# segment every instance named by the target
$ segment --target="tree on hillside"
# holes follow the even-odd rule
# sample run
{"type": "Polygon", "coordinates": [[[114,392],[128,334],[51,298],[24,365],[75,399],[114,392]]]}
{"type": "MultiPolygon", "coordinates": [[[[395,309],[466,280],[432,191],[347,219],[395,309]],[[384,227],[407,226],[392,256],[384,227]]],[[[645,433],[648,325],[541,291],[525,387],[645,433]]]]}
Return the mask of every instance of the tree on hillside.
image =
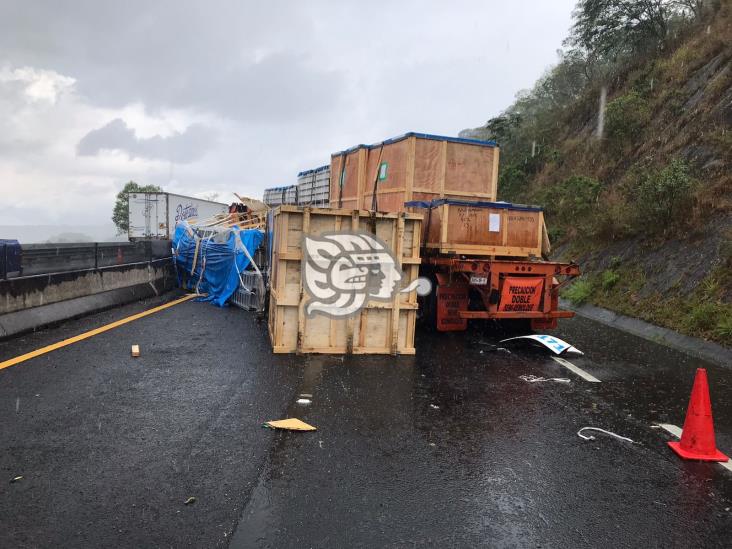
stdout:
{"type": "Polygon", "coordinates": [[[128,196],[130,193],[143,192],[162,192],[162,188],[154,185],[148,185],[142,186],[130,180],[117,195],[112,216],[112,220],[117,228],[118,234],[122,234],[128,232],[128,219],[129,211],[128,196]]]}
{"type": "Polygon", "coordinates": [[[662,50],[669,34],[669,29],[674,20],[690,16],[699,16],[705,3],[701,0],[580,0],[573,13],[575,22],[565,43],[584,52],[589,63],[606,61],[613,63],[622,57],[662,50]]]}

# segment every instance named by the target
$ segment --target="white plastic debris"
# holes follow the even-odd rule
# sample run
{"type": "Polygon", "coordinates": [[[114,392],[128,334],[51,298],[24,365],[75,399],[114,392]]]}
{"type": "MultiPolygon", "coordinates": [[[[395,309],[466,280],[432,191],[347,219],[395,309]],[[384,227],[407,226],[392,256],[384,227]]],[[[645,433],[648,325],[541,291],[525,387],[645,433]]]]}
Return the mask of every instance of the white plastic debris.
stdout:
{"type": "Polygon", "coordinates": [[[600,428],[592,427],[582,427],[577,433],[578,436],[584,440],[596,440],[596,437],[592,436],[593,435],[586,436],[582,434],[582,431],[589,430],[598,431],[624,441],[635,443],[632,439],[618,435],[618,434],[600,428]]]}
{"type": "Polygon", "coordinates": [[[530,383],[543,382],[551,381],[552,382],[565,383],[569,383],[572,381],[567,378],[548,378],[540,377],[532,375],[522,375],[518,377],[525,381],[530,383]]]}
{"type": "Polygon", "coordinates": [[[439,409],[439,406],[438,406],[434,404],[430,404],[430,407],[434,409],[439,409]]]}
{"type": "Polygon", "coordinates": [[[297,404],[304,405],[308,405],[312,402],[310,399],[306,398],[299,398],[296,402],[297,404]]]}
{"type": "Polygon", "coordinates": [[[502,343],[509,341],[513,341],[517,340],[526,339],[535,341],[543,345],[557,355],[559,355],[565,352],[574,353],[582,355],[584,354],[572,345],[560,339],[553,336],[541,334],[531,334],[533,335],[519,336],[506,339],[499,341],[502,343]]]}

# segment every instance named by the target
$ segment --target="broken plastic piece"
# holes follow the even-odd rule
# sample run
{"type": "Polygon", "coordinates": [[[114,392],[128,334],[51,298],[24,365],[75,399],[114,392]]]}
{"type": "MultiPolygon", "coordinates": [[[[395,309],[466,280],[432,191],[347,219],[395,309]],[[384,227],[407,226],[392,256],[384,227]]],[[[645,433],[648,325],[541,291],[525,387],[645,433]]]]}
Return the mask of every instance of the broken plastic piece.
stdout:
{"type": "Polygon", "coordinates": [[[604,433],[611,436],[631,443],[636,443],[632,439],[618,435],[618,434],[600,428],[592,427],[583,427],[576,433],[579,437],[585,440],[593,440],[597,439],[592,435],[586,436],[582,434],[582,431],[588,430],[592,430],[604,433]]]}
{"type": "Polygon", "coordinates": [[[311,400],[307,398],[299,398],[296,402],[297,404],[306,405],[310,404],[311,402],[311,400]]]}
{"type": "Polygon", "coordinates": [[[570,383],[572,380],[565,378],[548,378],[540,377],[532,375],[522,375],[518,377],[523,380],[531,383],[540,382],[550,381],[562,383],[570,383]]]}
{"type": "Polygon", "coordinates": [[[290,419],[267,421],[265,425],[274,429],[279,429],[301,431],[315,431],[316,427],[310,425],[296,418],[288,418],[290,419]]]}
{"type": "Polygon", "coordinates": [[[570,344],[560,339],[553,336],[540,334],[531,334],[533,335],[519,336],[506,339],[500,341],[501,343],[514,340],[527,339],[535,341],[543,345],[557,355],[567,352],[583,355],[583,353],[570,344]]]}
{"type": "Polygon", "coordinates": [[[23,478],[22,474],[21,476],[17,476],[12,479],[11,479],[10,483],[14,483],[19,481],[23,479],[23,478]]]}
{"type": "Polygon", "coordinates": [[[186,505],[190,505],[196,502],[196,498],[194,497],[190,497],[183,503],[186,505]]]}
{"type": "Polygon", "coordinates": [[[131,356],[134,357],[139,357],[140,355],[140,349],[139,345],[132,345],[131,348],[131,356]]]}

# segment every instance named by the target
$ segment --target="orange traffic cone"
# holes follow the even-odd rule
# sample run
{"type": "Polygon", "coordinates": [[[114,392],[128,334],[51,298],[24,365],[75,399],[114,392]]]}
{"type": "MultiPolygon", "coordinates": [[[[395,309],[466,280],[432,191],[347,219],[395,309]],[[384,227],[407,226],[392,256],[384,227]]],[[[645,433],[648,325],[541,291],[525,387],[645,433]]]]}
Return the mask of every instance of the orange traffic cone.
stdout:
{"type": "Polygon", "coordinates": [[[716,445],[706,369],[700,368],[697,370],[680,442],[668,442],[669,446],[683,459],[726,462],[729,458],[716,448],[716,445]]]}

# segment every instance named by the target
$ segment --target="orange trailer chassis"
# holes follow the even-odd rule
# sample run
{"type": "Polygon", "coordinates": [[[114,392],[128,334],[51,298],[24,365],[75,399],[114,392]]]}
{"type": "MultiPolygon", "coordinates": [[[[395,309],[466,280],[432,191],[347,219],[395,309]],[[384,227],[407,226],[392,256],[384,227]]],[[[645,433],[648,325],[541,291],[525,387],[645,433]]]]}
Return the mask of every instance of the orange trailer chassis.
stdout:
{"type": "Polygon", "coordinates": [[[559,291],[562,286],[580,274],[579,266],[573,263],[564,263],[540,261],[479,259],[463,259],[435,256],[427,256],[422,259],[422,269],[436,284],[432,315],[435,319],[438,331],[453,331],[466,330],[468,319],[529,320],[533,330],[556,329],[557,319],[574,317],[574,312],[559,310],[559,291]],[[477,301],[470,299],[472,290],[481,298],[477,301]]]}

